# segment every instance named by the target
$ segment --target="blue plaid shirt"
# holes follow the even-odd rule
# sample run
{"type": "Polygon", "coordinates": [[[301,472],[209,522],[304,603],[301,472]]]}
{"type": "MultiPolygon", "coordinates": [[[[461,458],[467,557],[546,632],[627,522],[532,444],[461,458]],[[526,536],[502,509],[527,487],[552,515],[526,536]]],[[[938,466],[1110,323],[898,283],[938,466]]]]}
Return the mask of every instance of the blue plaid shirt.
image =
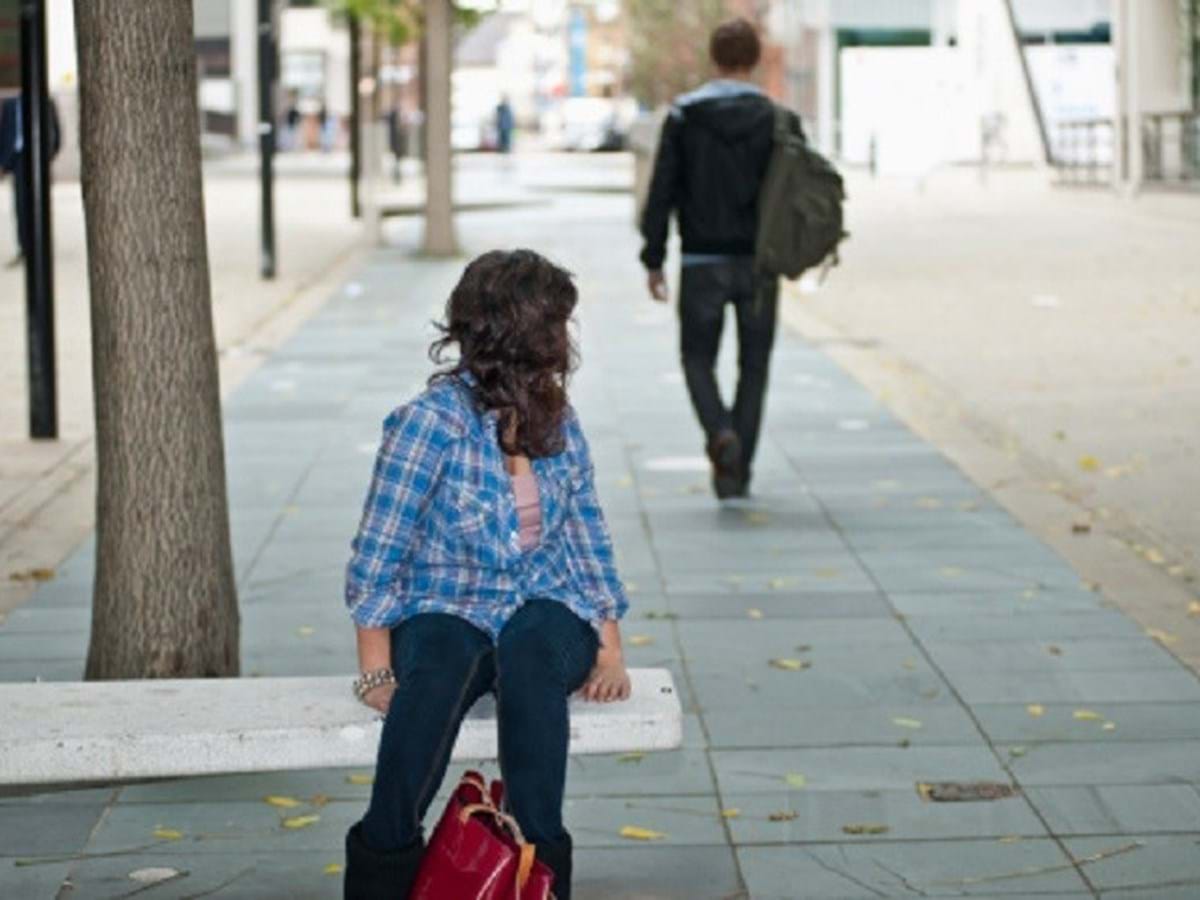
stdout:
{"type": "Polygon", "coordinates": [[[516,504],[496,432],[497,413],[478,413],[467,384],[451,378],[434,384],[411,402],[395,410],[385,419],[383,439],[347,573],[345,599],[354,622],[363,627],[390,627],[418,613],[439,612],[460,616],[494,638],[527,598],[555,599],[598,628],[602,621],[622,617],[629,604],[616,570],[612,543],[597,496],[588,445],[576,414],[569,408],[564,422],[565,450],[557,455],[532,460],[541,498],[541,539],[534,549],[521,551],[516,504]]]}

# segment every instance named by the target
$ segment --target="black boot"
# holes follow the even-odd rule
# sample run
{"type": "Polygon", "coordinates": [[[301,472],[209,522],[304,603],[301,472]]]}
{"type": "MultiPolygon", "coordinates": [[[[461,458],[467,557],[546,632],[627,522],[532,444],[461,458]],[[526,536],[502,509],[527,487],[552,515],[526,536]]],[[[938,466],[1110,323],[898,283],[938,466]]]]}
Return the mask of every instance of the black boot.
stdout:
{"type": "Polygon", "coordinates": [[[361,823],[356,823],[347,833],[345,842],[346,856],[346,866],[344,876],[344,900],[407,900],[417,875],[424,849],[423,841],[419,840],[409,847],[398,851],[380,852],[369,848],[363,841],[361,823]]]}
{"type": "Polygon", "coordinates": [[[535,857],[552,870],[555,876],[553,894],[555,900],[570,900],[571,892],[573,843],[570,835],[565,832],[563,838],[554,843],[537,843],[535,857]]]}

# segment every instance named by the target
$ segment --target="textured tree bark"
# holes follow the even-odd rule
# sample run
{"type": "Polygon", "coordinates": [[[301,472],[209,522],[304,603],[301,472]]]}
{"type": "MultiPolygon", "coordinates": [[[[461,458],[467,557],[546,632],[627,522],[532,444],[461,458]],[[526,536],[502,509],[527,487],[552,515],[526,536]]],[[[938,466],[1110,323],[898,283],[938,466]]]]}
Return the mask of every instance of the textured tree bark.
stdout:
{"type": "Polygon", "coordinates": [[[230,545],[216,349],[213,329],[202,188],[192,0],[75,0],[80,95],[82,174],[91,303],[97,458],[97,553],[93,621],[86,673],[88,679],[225,676],[237,674],[239,624],[230,545]]]}

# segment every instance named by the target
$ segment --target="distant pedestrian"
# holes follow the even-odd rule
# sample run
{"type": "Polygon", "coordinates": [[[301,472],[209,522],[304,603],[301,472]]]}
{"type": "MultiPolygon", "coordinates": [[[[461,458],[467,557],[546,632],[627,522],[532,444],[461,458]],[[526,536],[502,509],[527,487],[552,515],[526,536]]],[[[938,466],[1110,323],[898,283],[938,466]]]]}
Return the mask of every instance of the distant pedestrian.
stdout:
{"type": "Polygon", "coordinates": [[[497,106],[495,112],[495,122],[497,138],[497,148],[500,153],[506,154],[511,151],[513,133],[515,125],[515,119],[513,111],[507,97],[503,96],[497,106]]]}
{"type": "MultiPolygon", "coordinates": [[[[13,179],[13,193],[18,251],[8,264],[9,269],[15,267],[30,256],[33,238],[31,218],[33,199],[31,185],[27,184],[24,167],[23,105],[20,97],[11,97],[4,100],[0,108],[0,173],[11,175],[13,179]]],[[[52,99],[49,103],[50,113],[50,129],[51,159],[56,156],[60,147],[60,129],[56,106],[52,99]]]]}
{"type": "MultiPolygon", "coordinates": [[[[706,450],[713,466],[713,489],[721,499],[747,495],[762,418],[776,323],[778,278],[756,272],[754,256],[757,232],[759,192],[771,157],[776,107],[751,80],[762,50],[753,24],[740,18],[722,24],[712,33],[709,50],[719,77],[676,99],[663,126],[641,228],[645,243],[640,257],[648,272],[648,287],[653,298],[664,303],[669,295],[663,268],[671,213],[675,213],[682,241],[681,282],[679,306],[682,362],[689,394],[706,437],[706,450]],[[723,403],[714,372],[722,334],[726,303],[735,306],[739,342],[738,383],[732,408],[723,403]]],[[[802,137],[798,116],[788,113],[789,127],[802,137]]]]}

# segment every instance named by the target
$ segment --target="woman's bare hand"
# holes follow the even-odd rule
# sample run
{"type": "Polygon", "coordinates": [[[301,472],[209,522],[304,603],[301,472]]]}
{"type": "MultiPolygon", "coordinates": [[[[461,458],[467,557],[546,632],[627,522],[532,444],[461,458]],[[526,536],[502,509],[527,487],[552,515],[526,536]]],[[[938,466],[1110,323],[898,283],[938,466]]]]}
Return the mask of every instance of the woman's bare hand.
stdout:
{"type": "Polygon", "coordinates": [[[631,682],[620,651],[612,651],[602,648],[597,655],[597,663],[579,693],[588,701],[605,703],[629,699],[631,692],[631,682]]]}
{"type": "Polygon", "coordinates": [[[393,683],[378,686],[367,692],[363,700],[364,703],[382,714],[386,714],[390,706],[391,701],[397,685],[393,683]]]}

